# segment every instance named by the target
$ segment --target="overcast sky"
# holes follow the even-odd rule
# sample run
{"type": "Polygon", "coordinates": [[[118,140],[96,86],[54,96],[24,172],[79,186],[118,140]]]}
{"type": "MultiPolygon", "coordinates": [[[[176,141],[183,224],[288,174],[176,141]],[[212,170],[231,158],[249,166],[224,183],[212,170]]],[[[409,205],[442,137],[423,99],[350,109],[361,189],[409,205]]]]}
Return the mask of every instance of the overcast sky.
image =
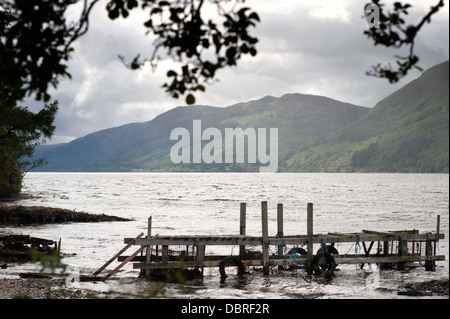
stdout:
{"type": "MultiPolygon", "coordinates": [[[[298,93],[320,95],[361,106],[372,107],[383,98],[419,76],[420,72],[415,70],[395,85],[389,84],[387,80],[369,77],[364,73],[377,63],[395,63],[394,55],[405,55],[405,51],[376,47],[363,35],[366,25],[362,18],[364,4],[369,1],[351,0],[247,0],[244,5],[249,6],[259,14],[261,21],[253,31],[259,39],[257,56],[244,58],[238,61],[238,66],[219,71],[217,75],[218,81],[206,87],[206,93],[196,93],[196,104],[224,107],[238,103],[259,99],[267,95],[278,97],[288,93],[298,93]]],[[[170,61],[161,61],[154,72],[150,67],[137,71],[128,70],[118,58],[119,54],[131,59],[140,52],[144,57],[152,54],[152,40],[144,36],[145,30],[140,21],[146,17],[134,9],[129,19],[112,21],[107,16],[104,3],[99,3],[93,12],[88,33],[75,44],[75,51],[69,63],[69,71],[73,79],[62,79],[56,91],[51,89],[52,100],[59,100],[60,108],[56,120],[56,131],[51,143],[67,142],[96,131],[133,122],[145,122],[176,106],[185,105],[184,98],[171,99],[160,86],[166,81],[165,73],[175,65],[170,61]]],[[[420,58],[420,66],[426,69],[449,59],[449,6],[447,1],[445,7],[433,16],[431,24],[424,25],[415,43],[415,52],[420,58]]],[[[413,6],[408,22],[416,24],[438,0],[408,0],[413,6]]],[[[30,99],[24,102],[33,110],[39,109],[43,105],[30,99]]],[[[391,9],[392,1],[382,0],[391,9]]]]}

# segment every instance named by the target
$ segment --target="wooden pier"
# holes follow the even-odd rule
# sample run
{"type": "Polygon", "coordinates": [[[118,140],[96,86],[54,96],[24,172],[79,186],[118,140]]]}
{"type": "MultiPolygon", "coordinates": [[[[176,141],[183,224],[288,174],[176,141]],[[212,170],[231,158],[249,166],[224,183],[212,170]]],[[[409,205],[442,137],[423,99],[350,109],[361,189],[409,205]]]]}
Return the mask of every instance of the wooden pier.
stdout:
{"type": "Polygon", "coordinates": [[[281,269],[292,267],[305,269],[308,274],[332,274],[337,264],[359,264],[362,269],[365,264],[375,263],[383,267],[396,267],[401,270],[409,263],[417,263],[429,271],[434,270],[435,262],[445,260],[445,256],[436,254],[436,246],[439,240],[444,239],[444,234],[439,233],[440,217],[437,216],[436,232],[421,233],[417,230],[396,230],[382,231],[364,230],[354,233],[343,233],[333,232],[322,234],[313,234],[313,203],[307,203],[307,224],[306,235],[285,235],[283,231],[283,204],[277,204],[277,234],[273,237],[268,235],[268,216],[267,201],[262,201],[261,206],[261,236],[246,236],[246,203],[240,203],[240,221],[239,234],[231,235],[186,235],[170,236],[152,235],[151,230],[152,217],[148,219],[147,237],[142,233],[135,238],[124,238],[126,246],[90,277],[85,277],[84,280],[107,280],[129,262],[133,262],[133,269],[139,269],[150,279],[153,274],[176,269],[193,269],[203,273],[204,267],[219,267],[220,277],[225,278],[230,267],[237,267],[237,275],[242,275],[248,266],[262,267],[264,275],[269,275],[270,267],[281,269]],[[206,246],[223,246],[240,247],[237,255],[206,255],[206,246]],[[97,277],[115,259],[122,263],[103,277],[97,277]],[[350,248],[346,253],[338,252],[335,246],[345,242],[350,248]],[[132,246],[138,249],[128,257],[121,255],[132,246]],[[314,245],[319,246],[318,250],[314,253],[314,245]]]}

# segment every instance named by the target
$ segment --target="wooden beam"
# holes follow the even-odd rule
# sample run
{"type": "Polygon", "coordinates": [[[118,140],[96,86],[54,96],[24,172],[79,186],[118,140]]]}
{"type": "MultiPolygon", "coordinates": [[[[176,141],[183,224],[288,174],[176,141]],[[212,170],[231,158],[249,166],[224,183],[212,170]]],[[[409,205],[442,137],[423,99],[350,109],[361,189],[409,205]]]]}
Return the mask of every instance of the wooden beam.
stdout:
{"type": "Polygon", "coordinates": [[[445,255],[430,256],[432,257],[414,255],[416,256],[398,256],[392,255],[394,256],[390,256],[384,257],[386,256],[372,257],[361,257],[347,258],[335,257],[335,262],[338,264],[349,264],[370,263],[387,263],[410,262],[418,261],[435,260],[445,260],[445,255]]]}
{"type": "Polygon", "coordinates": [[[119,270],[126,264],[136,256],[142,251],[145,249],[145,246],[141,246],[139,249],[128,258],[124,261],[117,267],[102,279],[104,281],[106,281],[108,279],[119,270]]]}
{"type": "MultiPolygon", "coordinates": [[[[378,256],[364,257],[359,257],[355,256],[351,257],[335,257],[336,264],[349,264],[372,263],[387,263],[410,262],[424,261],[427,260],[427,256],[419,256],[400,256],[382,257],[378,256]]],[[[194,268],[198,265],[197,261],[186,261],[182,263],[178,261],[169,261],[168,263],[156,262],[152,262],[151,264],[137,263],[133,264],[133,269],[157,269],[190,268],[194,268]]],[[[305,265],[305,258],[300,257],[295,260],[290,258],[286,259],[276,259],[269,262],[274,266],[287,265],[305,265]]],[[[205,259],[203,263],[203,267],[218,267],[222,259],[216,260],[207,260],[205,259]]],[[[263,266],[262,260],[244,260],[243,263],[246,266],[263,266]]],[[[438,255],[436,256],[430,256],[431,260],[440,261],[445,261],[445,255],[438,255]]]]}
{"type": "MultiPolygon", "coordinates": [[[[134,245],[200,245],[247,245],[252,246],[261,245],[262,237],[254,236],[229,235],[217,236],[201,235],[197,236],[154,236],[150,239],[142,238],[137,239],[129,238],[125,238],[125,243],[129,243],[130,241],[134,241],[134,245]]],[[[329,236],[318,234],[312,236],[312,243],[316,244],[321,243],[321,239],[326,237],[327,242],[344,243],[349,243],[357,241],[357,235],[351,234],[347,236],[342,235],[336,236],[329,236]]],[[[306,234],[299,236],[284,236],[284,238],[279,238],[272,236],[268,236],[268,241],[269,245],[280,245],[284,241],[286,245],[296,244],[301,245],[309,238],[306,234]]],[[[384,235],[360,234],[360,241],[398,241],[398,235],[384,235]]],[[[427,234],[405,234],[401,239],[410,241],[415,240],[427,240],[427,234]]],[[[430,241],[435,242],[436,234],[429,234],[430,241]]],[[[441,233],[437,235],[439,240],[446,237],[441,233]]]]}
{"type": "MultiPolygon", "coordinates": [[[[239,234],[243,236],[247,235],[246,234],[246,203],[241,203],[240,206],[240,223],[239,234]]],[[[242,259],[245,254],[245,245],[240,245],[239,248],[239,255],[241,259],[242,259]]]]}
{"type": "Polygon", "coordinates": [[[261,204],[262,224],[262,242],[263,262],[262,260],[263,266],[263,274],[265,275],[269,275],[270,259],[269,261],[268,244],[269,246],[268,239],[268,216],[267,205],[267,201],[263,201],[261,204]]]}
{"type": "MultiPolygon", "coordinates": [[[[284,239],[283,226],[283,204],[279,203],[278,205],[277,203],[277,237],[280,238],[284,239]]],[[[285,244],[284,240],[282,243],[278,245],[278,258],[283,258],[283,252],[285,244]]],[[[280,266],[279,267],[280,270],[284,267],[280,266]]]]}
{"type": "MultiPolygon", "coordinates": [[[[151,250],[152,246],[148,245],[146,249],[146,262],[148,265],[151,261],[151,250]]],[[[151,238],[152,219],[152,217],[151,215],[148,219],[147,238],[147,239],[151,238]]],[[[146,273],[146,278],[149,279],[150,279],[151,274],[150,270],[147,270],[146,273]]]]}
{"type": "Polygon", "coordinates": [[[307,206],[307,241],[308,239],[307,246],[307,272],[310,276],[311,275],[313,271],[312,265],[313,255],[313,203],[308,203],[307,206]]]}
{"type": "MultiPolygon", "coordinates": [[[[95,276],[97,275],[103,270],[117,258],[130,247],[135,243],[132,241],[129,243],[124,247],[115,255],[102,266],[95,272],[92,274],[95,276]]],[[[145,233],[140,233],[135,239],[141,238],[144,234],[145,233]]]]}

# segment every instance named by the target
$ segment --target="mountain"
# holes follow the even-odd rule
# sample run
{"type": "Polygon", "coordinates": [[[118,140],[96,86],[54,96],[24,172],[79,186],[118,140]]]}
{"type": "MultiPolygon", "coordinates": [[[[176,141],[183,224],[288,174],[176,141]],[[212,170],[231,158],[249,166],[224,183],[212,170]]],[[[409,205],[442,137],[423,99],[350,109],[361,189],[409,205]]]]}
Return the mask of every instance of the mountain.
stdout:
{"type": "Polygon", "coordinates": [[[122,147],[126,144],[130,137],[138,131],[142,127],[143,123],[134,123],[100,131],[75,140],[69,143],[64,143],[52,145],[41,145],[36,148],[34,158],[44,158],[49,164],[34,169],[33,171],[84,171],[85,167],[108,158],[119,152],[122,147]]]}
{"type": "MultiPolygon", "coordinates": [[[[222,108],[209,106],[194,106],[178,107],[162,114],[151,121],[126,125],[93,133],[65,144],[38,146],[35,156],[45,158],[49,163],[33,171],[257,171],[261,163],[236,164],[236,158],[230,163],[173,163],[170,156],[171,149],[178,141],[169,139],[174,128],[185,128],[189,135],[189,151],[192,159],[194,141],[193,132],[194,120],[201,120],[201,132],[208,128],[216,128],[223,137],[226,128],[278,128],[278,172],[303,172],[449,172],[449,62],[447,61],[429,69],[419,77],[385,98],[371,109],[337,101],[326,97],[300,94],[287,94],[277,98],[271,96],[222,108]]],[[[207,148],[209,141],[202,140],[201,147],[207,148]]],[[[227,147],[221,138],[220,145],[227,147]]]]}
{"type": "Polygon", "coordinates": [[[365,115],[370,109],[319,96],[296,94],[287,94],[279,98],[268,96],[261,99],[225,107],[197,106],[178,107],[162,114],[151,121],[142,123],[134,123],[93,133],[68,143],[55,145],[44,145],[37,148],[35,157],[45,158],[49,163],[33,171],[230,171],[255,171],[260,166],[255,164],[173,164],[170,158],[170,151],[176,141],[170,139],[171,131],[176,128],[186,128],[192,132],[193,120],[201,120],[202,130],[210,127],[219,129],[224,134],[225,128],[278,128],[278,159],[281,169],[287,159],[291,157],[295,150],[312,138],[332,132],[344,127],[365,115]]]}
{"type": "Polygon", "coordinates": [[[433,67],[422,74],[418,79],[414,80],[381,101],[363,117],[338,131],[313,139],[299,148],[286,164],[288,171],[317,172],[325,171],[335,172],[339,171],[348,172],[358,171],[377,172],[449,172],[449,61],[433,67]]]}

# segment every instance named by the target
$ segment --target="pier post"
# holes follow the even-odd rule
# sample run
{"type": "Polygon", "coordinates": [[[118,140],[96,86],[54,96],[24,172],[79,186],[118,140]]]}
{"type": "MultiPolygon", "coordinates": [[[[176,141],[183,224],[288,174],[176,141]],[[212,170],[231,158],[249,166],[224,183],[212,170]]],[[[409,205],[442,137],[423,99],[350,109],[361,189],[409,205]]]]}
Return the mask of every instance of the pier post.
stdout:
{"type": "Polygon", "coordinates": [[[434,243],[434,255],[436,255],[436,248],[437,242],[439,238],[440,228],[440,215],[437,215],[436,233],[436,239],[434,243]]]}
{"type": "MultiPolygon", "coordinates": [[[[246,235],[246,203],[240,203],[240,223],[239,234],[242,235],[246,235]]],[[[245,254],[245,245],[240,245],[239,250],[239,255],[242,260],[245,254]]]]}
{"type": "Polygon", "coordinates": [[[430,258],[431,257],[436,254],[436,249],[437,241],[439,240],[440,224],[440,215],[437,215],[436,234],[435,233],[434,246],[434,253],[433,251],[433,247],[431,247],[432,238],[428,238],[426,241],[426,256],[428,257],[426,261],[425,262],[425,269],[428,271],[434,271],[435,269],[435,261],[430,258]]]}
{"type": "MultiPolygon", "coordinates": [[[[277,235],[279,238],[283,238],[284,237],[283,230],[283,204],[279,203],[277,206],[277,235]]],[[[278,258],[283,258],[283,250],[285,245],[284,244],[280,244],[279,246],[278,244],[278,258]]],[[[279,265],[278,268],[279,269],[283,269],[283,266],[279,265]]]]}
{"type": "MultiPolygon", "coordinates": [[[[148,219],[147,240],[148,239],[152,238],[151,237],[152,216],[151,215],[148,219]]],[[[146,264],[150,264],[151,260],[151,246],[147,246],[146,251],[146,264]]],[[[151,271],[150,269],[146,269],[146,278],[149,279],[150,277],[151,271]]]]}
{"type": "Polygon", "coordinates": [[[307,241],[308,239],[307,246],[307,274],[312,275],[313,271],[312,267],[313,253],[313,203],[308,203],[307,206],[307,241]]]}
{"type": "Polygon", "coordinates": [[[204,269],[204,265],[205,253],[206,249],[205,245],[198,245],[197,248],[197,256],[196,261],[197,259],[197,266],[202,269],[201,270],[202,275],[203,275],[204,269]]]}
{"type": "Polygon", "coordinates": [[[262,243],[263,261],[262,259],[263,265],[263,274],[265,275],[269,275],[269,269],[270,263],[268,249],[268,218],[267,205],[267,201],[263,201],[262,203],[261,201],[262,224],[262,243]]]}

